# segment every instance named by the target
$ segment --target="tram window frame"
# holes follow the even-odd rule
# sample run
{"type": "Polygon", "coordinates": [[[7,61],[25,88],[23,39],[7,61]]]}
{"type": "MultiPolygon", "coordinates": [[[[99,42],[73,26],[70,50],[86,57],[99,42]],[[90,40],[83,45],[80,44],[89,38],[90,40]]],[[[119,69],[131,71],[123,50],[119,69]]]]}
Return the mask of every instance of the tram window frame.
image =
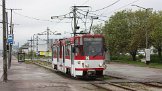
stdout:
{"type": "Polygon", "coordinates": [[[76,45],[75,48],[75,53],[76,53],[80,56],[84,56],[83,47],[83,45],[76,45]]]}
{"type": "MultiPolygon", "coordinates": [[[[71,56],[70,54],[71,60],[71,64],[74,64],[74,53],[71,51],[71,56]]],[[[71,50],[72,50],[73,50],[74,46],[75,45],[71,45],[71,50]]]]}
{"type": "Polygon", "coordinates": [[[63,63],[65,63],[65,49],[63,45],[62,48],[63,49],[62,52],[63,63]]]}
{"type": "Polygon", "coordinates": [[[70,56],[70,52],[69,45],[66,45],[65,48],[65,56],[70,56]]]}
{"type": "Polygon", "coordinates": [[[57,58],[57,47],[53,47],[53,58],[57,58]]]}
{"type": "Polygon", "coordinates": [[[57,62],[59,62],[60,54],[59,56],[60,50],[60,49],[61,48],[57,47],[57,62]]]}

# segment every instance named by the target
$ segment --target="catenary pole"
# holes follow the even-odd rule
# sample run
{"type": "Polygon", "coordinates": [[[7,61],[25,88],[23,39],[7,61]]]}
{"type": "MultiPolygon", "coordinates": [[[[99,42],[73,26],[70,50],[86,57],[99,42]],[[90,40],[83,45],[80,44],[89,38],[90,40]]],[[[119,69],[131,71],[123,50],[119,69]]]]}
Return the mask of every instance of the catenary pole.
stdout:
{"type": "MultiPolygon", "coordinates": [[[[13,26],[14,28],[13,19],[13,10],[22,10],[20,9],[6,9],[11,11],[11,15],[10,18],[11,16],[10,21],[10,34],[13,35],[13,26]]],[[[9,50],[8,63],[8,68],[9,70],[11,66],[12,52],[12,44],[10,42],[9,46],[9,50]]]]}
{"type": "Polygon", "coordinates": [[[2,78],[3,76],[3,81],[6,82],[7,82],[7,48],[6,43],[7,45],[6,40],[6,13],[5,2],[6,4],[5,0],[2,0],[2,17],[3,21],[2,19],[3,23],[3,74],[2,78]]]}

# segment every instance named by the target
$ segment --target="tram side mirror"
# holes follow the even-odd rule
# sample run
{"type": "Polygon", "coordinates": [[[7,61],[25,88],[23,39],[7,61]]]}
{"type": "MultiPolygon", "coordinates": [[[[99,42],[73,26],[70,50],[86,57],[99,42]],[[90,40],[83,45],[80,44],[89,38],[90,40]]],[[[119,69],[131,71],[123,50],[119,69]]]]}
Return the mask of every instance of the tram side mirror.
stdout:
{"type": "Polygon", "coordinates": [[[75,47],[72,48],[72,49],[73,54],[74,53],[76,52],[75,47]]]}

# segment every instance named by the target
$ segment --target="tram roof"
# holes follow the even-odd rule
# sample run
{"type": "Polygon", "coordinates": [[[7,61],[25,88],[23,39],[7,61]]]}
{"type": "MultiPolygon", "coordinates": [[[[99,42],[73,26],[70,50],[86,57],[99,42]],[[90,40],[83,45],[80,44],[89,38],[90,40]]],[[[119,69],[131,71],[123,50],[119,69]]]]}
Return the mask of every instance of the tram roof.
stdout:
{"type": "MultiPolygon", "coordinates": [[[[71,38],[58,39],[54,41],[53,45],[59,45],[61,42],[61,45],[65,45],[66,42],[69,41],[71,45],[72,44],[74,43],[74,37],[69,37],[71,38]]],[[[103,37],[103,35],[101,34],[84,34],[80,35],[76,35],[75,38],[76,39],[87,37],[103,37]]]]}

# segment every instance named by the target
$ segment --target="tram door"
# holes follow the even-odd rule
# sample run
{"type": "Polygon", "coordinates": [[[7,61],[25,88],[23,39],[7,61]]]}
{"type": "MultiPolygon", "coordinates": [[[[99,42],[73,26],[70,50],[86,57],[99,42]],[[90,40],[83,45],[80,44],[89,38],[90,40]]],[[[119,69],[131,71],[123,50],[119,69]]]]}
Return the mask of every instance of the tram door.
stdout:
{"type": "Polygon", "coordinates": [[[62,71],[65,72],[65,46],[61,46],[63,47],[62,50],[63,48],[62,53],[62,59],[63,57],[62,64],[62,71]]]}
{"type": "Polygon", "coordinates": [[[65,47],[61,46],[60,55],[60,70],[63,71],[63,58],[64,52],[63,54],[64,48],[65,47]]]}
{"type": "Polygon", "coordinates": [[[73,50],[74,46],[72,44],[71,46],[71,55],[70,53],[71,57],[70,55],[71,61],[71,74],[74,75],[75,68],[74,65],[74,55],[73,50]]]}
{"type": "Polygon", "coordinates": [[[57,65],[59,61],[59,47],[57,47],[57,65]]]}
{"type": "Polygon", "coordinates": [[[58,54],[57,58],[58,56],[57,61],[57,66],[58,70],[62,70],[60,68],[60,58],[61,60],[60,56],[61,52],[60,54],[61,50],[59,46],[58,48],[58,54]]]}

